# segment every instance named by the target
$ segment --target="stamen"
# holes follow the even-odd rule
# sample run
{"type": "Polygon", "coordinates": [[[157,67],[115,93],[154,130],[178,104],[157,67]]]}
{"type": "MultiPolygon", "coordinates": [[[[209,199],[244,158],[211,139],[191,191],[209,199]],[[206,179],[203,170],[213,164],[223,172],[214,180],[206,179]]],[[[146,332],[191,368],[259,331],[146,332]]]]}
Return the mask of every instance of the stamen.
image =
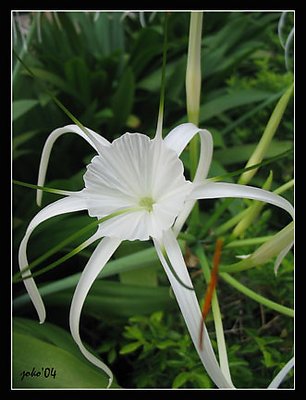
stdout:
{"type": "Polygon", "coordinates": [[[145,209],[149,212],[152,212],[153,210],[153,206],[155,202],[154,201],[151,197],[145,197],[141,199],[140,198],[139,205],[145,209]]]}

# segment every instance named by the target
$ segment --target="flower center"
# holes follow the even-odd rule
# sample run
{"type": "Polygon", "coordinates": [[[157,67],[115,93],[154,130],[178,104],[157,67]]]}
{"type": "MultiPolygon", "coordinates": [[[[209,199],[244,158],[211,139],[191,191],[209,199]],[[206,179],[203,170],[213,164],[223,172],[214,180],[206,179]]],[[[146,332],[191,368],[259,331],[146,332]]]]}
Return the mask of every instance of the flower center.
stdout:
{"type": "Polygon", "coordinates": [[[139,204],[142,207],[149,212],[152,212],[153,210],[153,206],[155,202],[154,201],[151,197],[144,197],[140,199],[139,204]]]}

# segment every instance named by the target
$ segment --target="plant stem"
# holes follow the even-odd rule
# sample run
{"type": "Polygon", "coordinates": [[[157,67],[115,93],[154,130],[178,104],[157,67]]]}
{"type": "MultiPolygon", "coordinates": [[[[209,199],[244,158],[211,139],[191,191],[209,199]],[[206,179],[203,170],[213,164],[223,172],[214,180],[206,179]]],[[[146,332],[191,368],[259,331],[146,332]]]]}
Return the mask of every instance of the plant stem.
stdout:
{"type": "Polygon", "coordinates": [[[235,279],[230,275],[229,274],[224,272],[220,272],[219,275],[222,279],[232,286],[237,290],[249,297],[255,301],[263,305],[280,313],[290,317],[294,317],[294,310],[285,306],[281,305],[262,296],[248,288],[235,279]]]}
{"type": "Polygon", "coordinates": [[[224,247],[231,248],[235,248],[239,247],[256,245],[264,243],[273,237],[273,235],[268,235],[270,236],[265,236],[261,237],[253,238],[239,240],[235,240],[231,242],[230,242],[224,247]]]}
{"type": "MultiPolygon", "coordinates": [[[[226,378],[231,382],[231,378],[228,361],[227,353],[221,314],[217,294],[215,289],[212,299],[212,311],[213,315],[217,341],[220,366],[221,369],[226,378]]],[[[209,285],[211,275],[210,270],[207,259],[204,252],[202,247],[197,247],[196,253],[199,258],[205,280],[209,285]]]]}

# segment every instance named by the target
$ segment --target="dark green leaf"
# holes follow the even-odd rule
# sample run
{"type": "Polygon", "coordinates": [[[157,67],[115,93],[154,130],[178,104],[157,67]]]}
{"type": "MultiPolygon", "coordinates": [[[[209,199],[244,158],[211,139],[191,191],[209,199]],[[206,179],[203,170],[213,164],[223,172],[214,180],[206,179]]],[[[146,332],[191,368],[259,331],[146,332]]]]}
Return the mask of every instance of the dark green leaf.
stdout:
{"type": "Polygon", "coordinates": [[[17,120],[19,118],[28,112],[37,105],[39,104],[38,100],[28,99],[24,99],[22,100],[15,100],[13,103],[13,121],[17,120]]]}
{"type": "MultiPolygon", "coordinates": [[[[229,165],[237,163],[244,162],[248,160],[255,149],[258,143],[254,144],[242,145],[231,148],[217,150],[214,154],[215,158],[224,165],[229,165]]],[[[271,144],[269,148],[266,153],[264,158],[268,158],[273,157],[286,151],[292,148],[292,141],[282,141],[272,140],[271,144]]]]}
{"type": "MultiPolygon", "coordinates": [[[[103,318],[107,315],[121,317],[128,317],[140,314],[148,314],[158,310],[171,308],[174,304],[174,300],[170,298],[169,289],[166,287],[143,287],[132,285],[128,285],[110,281],[99,280],[94,283],[89,294],[86,299],[84,307],[84,312],[99,318],[103,318]]],[[[55,306],[70,306],[71,299],[74,289],[59,292],[55,295],[45,296],[46,303],[55,306]]]]}
{"type": "Polygon", "coordinates": [[[265,100],[271,96],[271,93],[258,90],[254,89],[247,89],[249,90],[234,91],[236,92],[226,94],[220,97],[215,98],[209,102],[203,104],[200,108],[200,122],[205,123],[212,118],[217,116],[229,110],[249,104],[265,100]]]}
{"type": "Polygon", "coordinates": [[[130,114],[131,113],[134,100],[135,86],[134,76],[131,68],[129,66],[125,72],[120,79],[118,87],[112,99],[112,103],[113,119],[111,125],[111,132],[117,132],[121,127],[125,125],[130,114]]]}

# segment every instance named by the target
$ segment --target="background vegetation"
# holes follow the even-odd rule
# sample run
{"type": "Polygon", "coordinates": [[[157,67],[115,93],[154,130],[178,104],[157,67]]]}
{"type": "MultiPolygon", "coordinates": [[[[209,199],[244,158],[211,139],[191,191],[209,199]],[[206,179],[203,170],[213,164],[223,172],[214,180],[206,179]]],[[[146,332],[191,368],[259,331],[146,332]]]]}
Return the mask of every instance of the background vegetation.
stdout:
{"type": "MultiPolygon", "coordinates": [[[[42,83],[85,125],[112,140],[127,131],[137,131],[153,136],[156,128],[160,88],[164,13],[125,14],[117,12],[88,13],[84,12],[35,13],[14,13],[14,49],[39,79],[33,79],[13,55],[13,175],[16,180],[36,184],[39,161],[43,145],[51,130],[71,123],[42,87],[42,83]]],[[[104,278],[96,281],[86,301],[81,324],[81,336],[88,345],[107,362],[116,377],[119,386],[129,388],[205,388],[214,387],[196,354],[164,273],[148,242],[123,243],[107,267],[104,278]]],[[[214,138],[214,158],[209,176],[219,175],[243,167],[257,144],[277,101],[293,80],[291,52],[287,71],[284,54],[277,32],[280,13],[272,12],[204,12],[202,51],[202,82],[200,126],[210,130],[214,138]]],[[[14,284],[14,386],[105,387],[105,378],[80,355],[69,334],[68,316],[71,299],[77,279],[93,249],[88,248],[70,260],[37,278],[39,287],[46,287],[47,324],[39,327],[34,310],[27,297],[23,283],[14,284]],[[47,365],[57,365],[57,379],[19,379],[21,370],[47,365]]],[[[218,295],[222,313],[233,381],[237,387],[264,388],[288,360],[293,348],[293,319],[260,305],[237,291],[220,279],[218,285],[218,295]]],[[[186,120],[185,78],[190,14],[185,12],[172,12],[169,17],[164,133],[186,120]]],[[[73,135],[66,135],[56,143],[49,165],[46,186],[74,190],[82,188],[85,167],[95,153],[86,143],[73,135]]],[[[265,265],[234,275],[245,285],[280,304],[293,308],[293,255],[289,252],[276,277],[273,271],[273,260],[265,265]]],[[[55,217],[37,228],[31,237],[28,250],[29,260],[33,260],[91,221],[85,213],[55,217]]],[[[243,201],[235,199],[208,229],[207,223],[224,201],[204,201],[198,223],[189,229],[203,244],[208,260],[212,259],[216,229],[246,206],[243,201]]],[[[18,271],[17,258],[18,247],[30,220],[38,212],[34,190],[15,185],[13,191],[13,250],[14,272],[18,271]]],[[[244,233],[244,239],[272,235],[285,226],[288,220],[284,213],[272,207],[265,207],[257,221],[244,233]]],[[[259,170],[250,184],[261,187],[273,169],[272,190],[293,178],[293,154],[259,170]]],[[[271,157],[291,148],[293,144],[293,109],[291,101],[266,156],[271,157]]],[[[200,300],[205,292],[205,282],[197,259],[193,253],[195,242],[186,240],[185,245],[186,260],[200,300]]],[[[252,253],[256,247],[245,246],[224,249],[222,259],[224,265],[235,262],[235,255],[252,253]]],[[[40,265],[41,268],[65,254],[81,242],[80,238],[40,265]]],[[[293,15],[288,13],[283,33],[288,34],[293,24],[293,15]]],[[[58,196],[45,193],[42,205],[53,202],[58,196]]],[[[214,325],[209,315],[207,325],[214,343],[214,325]]],[[[292,372],[281,387],[293,387],[292,372]]],[[[187,150],[182,156],[187,172],[189,167],[187,150]]],[[[293,189],[282,194],[292,202],[293,189]]]]}

